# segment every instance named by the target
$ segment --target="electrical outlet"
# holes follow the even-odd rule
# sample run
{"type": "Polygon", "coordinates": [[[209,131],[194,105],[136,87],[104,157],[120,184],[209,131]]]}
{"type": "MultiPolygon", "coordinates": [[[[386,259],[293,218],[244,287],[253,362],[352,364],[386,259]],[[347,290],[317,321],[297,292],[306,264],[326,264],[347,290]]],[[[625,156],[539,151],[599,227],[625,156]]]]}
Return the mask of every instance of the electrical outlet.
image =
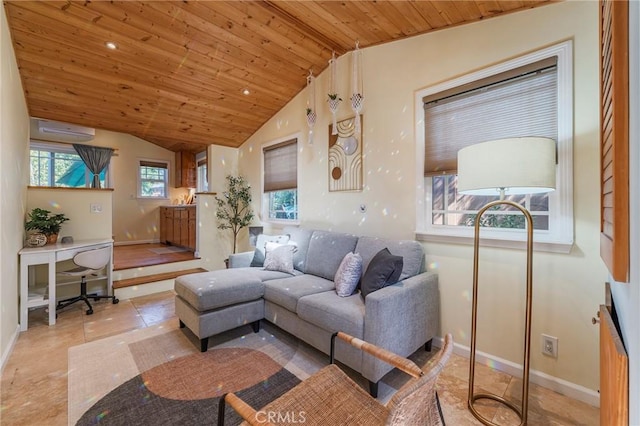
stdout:
{"type": "Polygon", "coordinates": [[[557,359],[558,353],[558,341],[557,337],[549,336],[542,333],[542,353],[545,355],[550,356],[557,359]]]}
{"type": "Polygon", "coordinates": [[[90,205],[90,209],[91,213],[102,213],[102,205],[97,203],[91,203],[90,205]]]}

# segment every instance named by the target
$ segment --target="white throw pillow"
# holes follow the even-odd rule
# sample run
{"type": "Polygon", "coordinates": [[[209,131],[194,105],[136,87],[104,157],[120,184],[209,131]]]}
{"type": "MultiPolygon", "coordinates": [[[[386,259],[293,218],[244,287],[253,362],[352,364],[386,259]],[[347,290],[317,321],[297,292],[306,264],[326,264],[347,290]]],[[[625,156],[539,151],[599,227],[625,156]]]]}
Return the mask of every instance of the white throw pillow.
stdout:
{"type": "Polygon", "coordinates": [[[265,246],[266,251],[264,263],[264,269],[267,270],[285,272],[285,273],[294,274],[293,261],[293,255],[297,248],[295,245],[287,244],[280,244],[271,242],[267,242],[265,246]]]}
{"type": "Polygon", "coordinates": [[[353,294],[356,288],[362,273],[362,257],[357,253],[350,252],[345,255],[335,275],[334,280],[337,295],[343,297],[347,297],[353,294]]]}
{"type": "Polygon", "coordinates": [[[264,261],[265,257],[265,246],[267,242],[273,242],[281,244],[286,244],[289,240],[289,234],[277,235],[269,235],[261,234],[257,236],[256,247],[252,261],[250,266],[255,267],[259,267],[263,266],[264,261]]]}

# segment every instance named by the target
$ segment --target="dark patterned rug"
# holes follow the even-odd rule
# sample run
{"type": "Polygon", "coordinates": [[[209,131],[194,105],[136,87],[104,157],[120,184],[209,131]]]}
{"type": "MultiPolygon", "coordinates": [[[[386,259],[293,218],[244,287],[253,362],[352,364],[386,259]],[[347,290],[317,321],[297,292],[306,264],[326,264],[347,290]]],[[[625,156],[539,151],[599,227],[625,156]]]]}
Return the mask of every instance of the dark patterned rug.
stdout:
{"type": "MultiPolygon", "coordinates": [[[[257,410],[280,396],[326,362],[322,358],[301,361],[301,357],[296,356],[298,343],[286,336],[276,336],[264,330],[256,334],[242,328],[215,339],[206,353],[200,353],[184,331],[159,327],[135,331],[74,347],[69,349],[69,424],[88,425],[100,424],[115,425],[216,425],[219,397],[225,393],[234,392],[257,410]]],[[[238,425],[242,420],[231,408],[225,414],[225,425],[238,425]]]]}

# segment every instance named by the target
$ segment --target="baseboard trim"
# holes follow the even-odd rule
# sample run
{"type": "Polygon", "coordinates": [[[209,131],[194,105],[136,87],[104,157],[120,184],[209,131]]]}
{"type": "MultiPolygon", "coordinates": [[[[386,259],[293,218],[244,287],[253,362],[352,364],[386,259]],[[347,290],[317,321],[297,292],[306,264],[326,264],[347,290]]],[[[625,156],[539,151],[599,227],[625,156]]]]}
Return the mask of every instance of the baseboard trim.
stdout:
{"type": "MultiPolygon", "coordinates": [[[[530,382],[554,391],[569,397],[586,403],[596,407],[600,407],[600,396],[598,392],[537,370],[531,369],[529,374],[530,382]]],[[[522,377],[522,365],[480,351],[476,351],[476,362],[486,365],[494,369],[511,375],[515,377],[522,377]]],[[[470,358],[470,348],[454,342],[453,352],[468,359],[470,358]]],[[[436,337],[433,342],[435,346],[442,347],[443,341],[443,337],[436,337]]]]}
{"type": "Polygon", "coordinates": [[[9,344],[5,350],[2,354],[0,361],[0,375],[3,371],[7,361],[12,353],[20,331],[20,326],[21,325],[17,324],[16,328],[11,337],[9,344]]]}

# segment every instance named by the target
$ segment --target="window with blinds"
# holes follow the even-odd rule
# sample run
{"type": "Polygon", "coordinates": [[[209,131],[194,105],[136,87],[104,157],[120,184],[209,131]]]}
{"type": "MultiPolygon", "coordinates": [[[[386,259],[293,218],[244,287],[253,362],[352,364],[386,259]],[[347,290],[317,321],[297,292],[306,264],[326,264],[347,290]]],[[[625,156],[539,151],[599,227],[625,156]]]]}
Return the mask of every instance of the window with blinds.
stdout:
{"type": "Polygon", "coordinates": [[[446,174],[455,174],[457,170],[457,153],[459,149],[481,142],[505,138],[532,136],[548,137],[557,141],[557,76],[556,57],[489,78],[483,79],[468,85],[429,96],[424,99],[425,117],[425,175],[446,174]]]}
{"type": "Polygon", "coordinates": [[[297,185],[297,158],[298,154],[297,137],[268,145],[263,148],[263,196],[264,216],[271,220],[298,221],[297,185]]]}
{"type": "MultiPolygon", "coordinates": [[[[418,155],[422,156],[424,197],[419,203],[424,210],[418,212],[418,237],[429,241],[435,236],[470,237],[477,212],[487,203],[500,198],[462,195],[457,192],[457,154],[460,149],[470,145],[490,140],[530,136],[548,137],[558,142],[558,190],[548,194],[524,195],[508,197],[511,201],[520,203],[532,213],[537,241],[561,242],[567,246],[556,250],[565,251],[573,242],[571,177],[568,172],[572,166],[572,92],[571,41],[443,83],[416,93],[416,109],[420,104],[422,115],[415,118],[423,123],[423,133],[418,132],[418,155]],[[570,223],[571,231],[562,231],[570,223]]],[[[521,213],[503,206],[495,210],[488,211],[483,217],[486,238],[498,240],[522,240],[526,222],[521,213]]]]}
{"type": "Polygon", "coordinates": [[[138,197],[143,198],[168,198],[168,162],[157,160],[139,160],[138,177],[138,197]]]}

